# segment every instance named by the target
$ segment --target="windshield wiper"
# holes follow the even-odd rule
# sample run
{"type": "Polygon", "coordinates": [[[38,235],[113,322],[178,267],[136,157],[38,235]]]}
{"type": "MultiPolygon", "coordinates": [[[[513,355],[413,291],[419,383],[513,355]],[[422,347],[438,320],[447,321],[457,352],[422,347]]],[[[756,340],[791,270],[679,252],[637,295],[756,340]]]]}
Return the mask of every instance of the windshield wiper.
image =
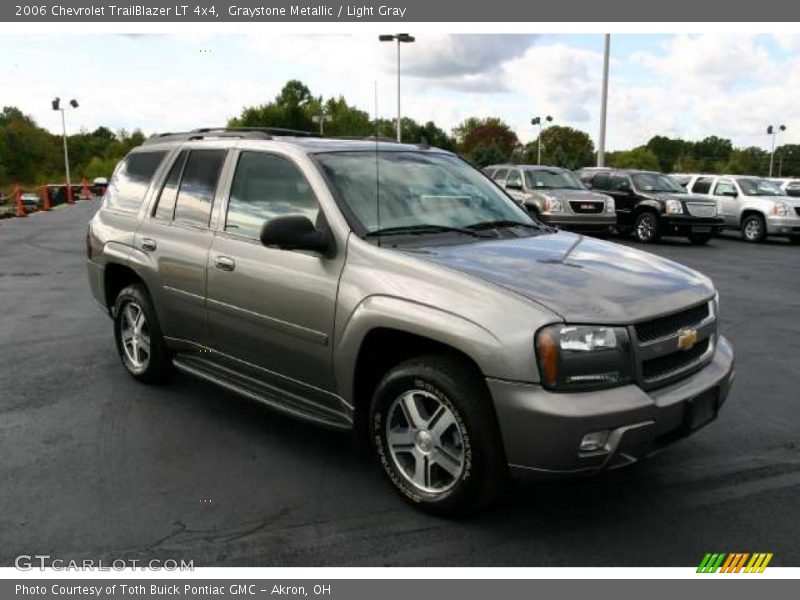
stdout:
{"type": "Polygon", "coordinates": [[[432,224],[417,224],[413,225],[389,227],[373,231],[366,233],[365,237],[374,237],[388,235],[401,235],[405,234],[412,235],[419,234],[436,233],[453,232],[468,235],[474,237],[488,237],[478,232],[473,229],[432,224]]]}
{"type": "Polygon", "coordinates": [[[527,223],[511,220],[496,220],[492,221],[485,221],[472,224],[467,226],[467,230],[476,231],[491,229],[498,229],[516,227],[522,227],[540,230],[541,231],[549,230],[549,228],[543,224],[531,223],[527,223]]]}

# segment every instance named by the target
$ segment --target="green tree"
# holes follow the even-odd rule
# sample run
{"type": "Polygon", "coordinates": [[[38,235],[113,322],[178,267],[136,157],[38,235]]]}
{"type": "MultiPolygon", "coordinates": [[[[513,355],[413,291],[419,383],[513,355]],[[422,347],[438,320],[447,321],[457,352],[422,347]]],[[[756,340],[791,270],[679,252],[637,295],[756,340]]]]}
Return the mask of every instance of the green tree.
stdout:
{"type": "Polygon", "coordinates": [[[658,158],[654,152],[645,146],[640,146],[631,150],[612,152],[607,155],[607,161],[609,165],[618,168],[625,168],[660,171],[660,163],[658,158]]]}
{"type": "MultiPolygon", "coordinates": [[[[542,131],[541,137],[542,143],[542,164],[558,166],[573,169],[577,169],[594,163],[595,146],[589,135],[582,131],[571,127],[554,125],[542,131]]],[[[535,163],[538,157],[538,138],[525,146],[523,153],[524,163],[535,163]]]]}

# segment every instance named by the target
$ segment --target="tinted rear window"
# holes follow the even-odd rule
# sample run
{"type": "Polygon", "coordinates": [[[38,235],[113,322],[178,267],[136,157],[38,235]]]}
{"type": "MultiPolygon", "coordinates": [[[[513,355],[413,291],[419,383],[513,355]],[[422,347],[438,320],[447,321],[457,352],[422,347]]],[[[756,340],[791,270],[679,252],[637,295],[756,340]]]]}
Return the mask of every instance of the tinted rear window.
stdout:
{"type": "Polygon", "coordinates": [[[692,193],[703,194],[708,194],[710,191],[713,178],[707,177],[701,177],[695,181],[691,189],[692,193]]]}
{"type": "Polygon", "coordinates": [[[166,151],[154,151],[150,152],[139,152],[129,155],[121,162],[108,187],[105,197],[105,207],[130,212],[137,212],[140,207],[155,172],[166,155],[166,151]]]}

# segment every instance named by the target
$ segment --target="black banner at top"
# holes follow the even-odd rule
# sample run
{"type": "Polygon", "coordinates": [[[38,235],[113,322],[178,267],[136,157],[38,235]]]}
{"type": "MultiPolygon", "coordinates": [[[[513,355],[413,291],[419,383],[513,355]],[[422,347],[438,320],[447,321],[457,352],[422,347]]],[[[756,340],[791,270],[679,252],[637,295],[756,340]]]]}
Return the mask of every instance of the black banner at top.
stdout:
{"type": "Polygon", "coordinates": [[[800,22],[800,3],[792,3],[785,0],[761,0],[757,2],[746,0],[673,0],[666,2],[655,0],[561,0],[557,2],[509,0],[390,0],[345,3],[322,0],[315,2],[293,2],[289,0],[119,0],[115,2],[103,2],[95,0],[14,0],[0,3],[0,20],[14,22],[298,22],[712,22],[800,22]]]}

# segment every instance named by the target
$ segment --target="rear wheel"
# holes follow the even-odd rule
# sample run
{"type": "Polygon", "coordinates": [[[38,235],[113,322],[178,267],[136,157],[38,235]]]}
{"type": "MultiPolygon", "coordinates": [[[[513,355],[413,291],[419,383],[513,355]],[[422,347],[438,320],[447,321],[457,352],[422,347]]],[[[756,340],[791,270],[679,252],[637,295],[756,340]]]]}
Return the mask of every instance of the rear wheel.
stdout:
{"type": "Polygon", "coordinates": [[[790,243],[797,245],[800,244],[800,236],[790,236],[789,239],[790,243]]]}
{"type": "Polygon", "coordinates": [[[123,289],[117,297],[114,309],[114,332],[118,352],[125,368],[134,378],[151,383],[163,381],[171,372],[172,366],[170,353],[165,343],[152,302],[144,286],[140,284],[133,284],[123,289]]]}
{"type": "Polygon", "coordinates": [[[659,219],[657,214],[649,209],[638,214],[634,222],[633,235],[636,240],[641,243],[651,243],[656,242],[660,239],[659,224],[659,219]]]}
{"type": "Polygon", "coordinates": [[[485,384],[469,365],[458,358],[445,355],[432,355],[405,361],[388,372],[379,384],[374,394],[370,414],[370,436],[381,467],[395,489],[417,508],[433,513],[453,516],[473,512],[494,502],[503,489],[507,474],[499,431],[485,384]]]}
{"type": "Polygon", "coordinates": [[[762,242],[766,237],[766,224],[763,216],[756,214],[750,214],[743,219],[741,226],[742,236],[745,241],[754,243],[762,242]]]}

